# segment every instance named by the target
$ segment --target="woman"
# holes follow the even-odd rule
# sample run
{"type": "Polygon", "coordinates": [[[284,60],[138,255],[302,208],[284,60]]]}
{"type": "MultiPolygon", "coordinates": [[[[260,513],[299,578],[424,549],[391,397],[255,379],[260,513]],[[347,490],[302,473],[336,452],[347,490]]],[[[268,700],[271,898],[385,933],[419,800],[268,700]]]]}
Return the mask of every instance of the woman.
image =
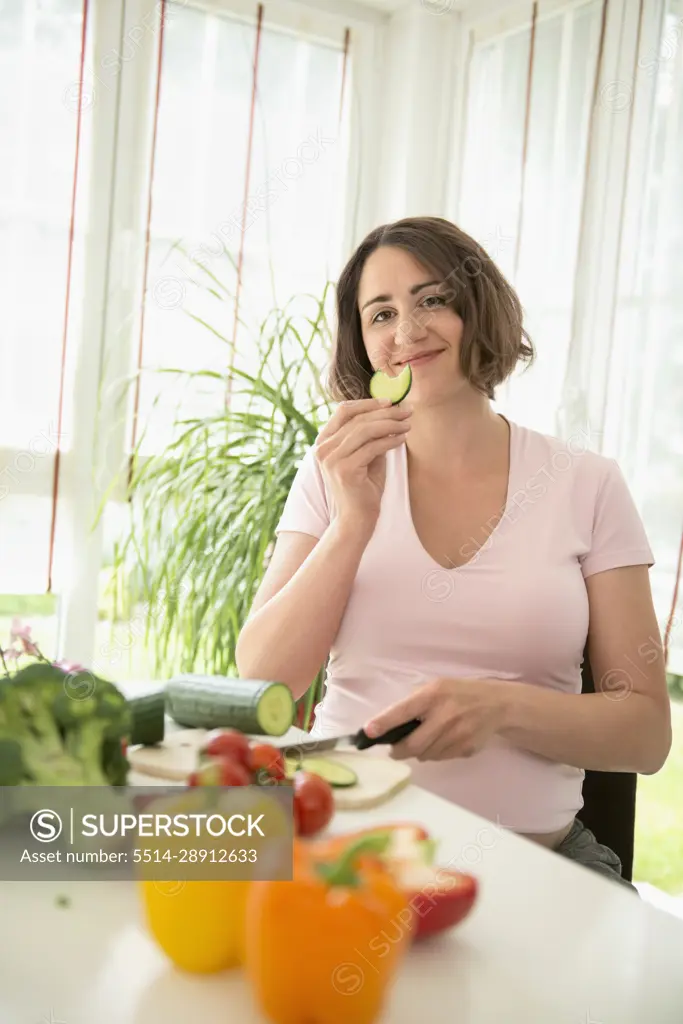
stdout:
{"type": "Polygon", "coordinates": [[[422,723],[406,740],[374,751],[410,760],[416,784],[622,882],[620,860],[574,818],[582,806],[583,770],[655,773],[664,765],[672,740],[663,658],[644,658],[659,633],[647,574],[654,557],[618,464],[589,450],[585,433],[565,443],[509,421],[490,407],[496,387],[533,355],[516,295],[483,249],[455,226],[438,218],[414,218],[377,228],[363,241],[343,271],[337,287],[338,334],[330,381],[333,397],[343,400],[300,466],[277,530],[277,544],[237,648],[240,676],[283,680],[299,698],[329,656],[325,697],[316,710],[315,735],[346,734],[363,727],[373,736],[415,717],[422,723]],[[409,362],[413,384],[406,400],[395,407],[367,398],[369,377],[377,368],[395,376],[409,362]],[[597,694],[581,694],[581,662],[587,641],[597,694]]]}

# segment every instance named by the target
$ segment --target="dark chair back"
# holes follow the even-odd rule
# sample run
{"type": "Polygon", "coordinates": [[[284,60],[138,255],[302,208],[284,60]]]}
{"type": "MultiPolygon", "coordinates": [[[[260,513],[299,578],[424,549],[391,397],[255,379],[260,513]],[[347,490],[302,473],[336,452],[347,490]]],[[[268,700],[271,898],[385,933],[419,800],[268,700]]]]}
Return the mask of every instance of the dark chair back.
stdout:
{"type": "MultiPolygon", "coordinates": [[[[637,774],[617,772],[605,772],[586,770],[583,788],[584,808],[576,815],[588,829],[593,832],[599,842],[609,847],[619,856],[622,866],[622,876],[632,882],[635,828],[637,774]]],[[[595,685],[587,653],[585,651],[582,669],[582,693],[595,693],[595,685]]]]}

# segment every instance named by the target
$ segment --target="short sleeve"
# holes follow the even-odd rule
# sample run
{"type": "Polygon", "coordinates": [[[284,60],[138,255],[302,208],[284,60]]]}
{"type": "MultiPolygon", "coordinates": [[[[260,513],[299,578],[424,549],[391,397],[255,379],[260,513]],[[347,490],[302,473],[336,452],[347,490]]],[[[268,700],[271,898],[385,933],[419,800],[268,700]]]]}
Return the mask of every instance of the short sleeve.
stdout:
{"type": "Polygon", "coordinates": [[[614,568],[632,565],[654,565],[654,558],[642,520],[621,470],[614,459],[606,459],[604,473],[597,491],[593,516],[593,524],[590,548],[581,560],[582,573],[584,577],[614,568]]]}
{"type": "Polygon", "coordinates": [[[321,538],[330,523],[330,512],[325,485],[320,466],[315,456],[315,450],[311,446],[304,456],[300,464],[289,492],[281,517],[275,530],[276,534],[286,531],[300,532],[321,538]]]}

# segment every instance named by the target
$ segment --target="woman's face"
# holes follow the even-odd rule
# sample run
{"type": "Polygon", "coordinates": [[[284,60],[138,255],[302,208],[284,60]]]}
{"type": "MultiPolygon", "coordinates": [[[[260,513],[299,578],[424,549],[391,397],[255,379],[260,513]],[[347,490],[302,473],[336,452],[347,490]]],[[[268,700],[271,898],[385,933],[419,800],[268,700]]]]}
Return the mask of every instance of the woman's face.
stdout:
{"type": "Polygon", "coordinates": [[[364,343],[372,366],[395,377],[409,361],[413,375],[410,396],[411,403],[444,396],[463,386],[464,380],[460,367],[459,350],[464,323],[456,312],[445,303],[443,283],[404,249],[386,246],[375,250],[365,263],[359,283],[358,303],[364,343]]]}

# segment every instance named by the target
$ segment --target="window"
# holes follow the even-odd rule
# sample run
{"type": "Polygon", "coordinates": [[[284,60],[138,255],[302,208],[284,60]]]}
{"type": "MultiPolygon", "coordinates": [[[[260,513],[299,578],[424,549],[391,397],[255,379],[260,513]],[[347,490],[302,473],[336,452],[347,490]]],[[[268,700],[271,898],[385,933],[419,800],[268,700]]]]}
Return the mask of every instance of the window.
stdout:
{"type": "Polygon", "coordinates": [[[103,658],[105,639],[97,609],[115,541],[126,527],[128,511],[122,490],[107,490],[137,442],[143,455],[161,451],[172,438],[175,417],[211,414],[226,399],[221,387],[157,375],[157,367],[225,370],[231,349],[197,321],[202,319],[231,343],[235,334],[239,360],[253,366],[253,331],[273,307],[301,293],[320,296],[327,280],[336,275],[354,204],[346,201],[348,153],[365,131],[365,113],[350,97],[359,64],[366,81],[379,13],[354,9],[350,18],[290,0],[138,0],[27,0],[25,4],[0,3],[0,265],[4,285],[0,316],[0,599],[3,621],[16,605],[30,618],[31,595],[45,595],[49,579],[53,597],[39,606],[49,618],[50,643],[65,657],[124,672],[103,658]],[[140,388],[134,432],[135,379],[140,367],[140,388]],[[62,356],[68,282],[70,288],[64,362],[62,356]],[[101,506],[103,527],[91,529],[101,506]]]}
{"type": "MultiPolygon", "coordinates": [[[[57,447],[64,453],[62,464],[68,474],[73,435],[72,415],[75,357],[74,341],[79,337],[84,290],[84,234],[90,187],[91,124],[86,108],[80,118],[78,200],[75,208],[66,357],[63,381],[63,416],[59,419],[63,337],[65,328],[70,229],[78,126],[78,86],[82,36],[82,0],[53,0],[49,3],[33,2],[0,4],[0,276],[3,298],[0,307],[0,595],[44,593],[48,578],[53,504],[52,489],[57,447]]],[[[49,629],[54,632],[54,602],[49,629]]]]}
{"type": "MultiPolygon", "coordinates": [[[[537,352],[537,365],[513,376],[497,398],[506,412],[533,428],[559,435],[585,429],[590,447],[618,459],[643,517],[657,563],[650,576],[662,633],[670,614],[683,521],[683,302],[676,276],[683,247],[683,203],[680,182],[683,159],[683,3],[678,0],[641,5],[626,0],[605,6],[596,0],[559,5],[549,0],[538,4],[535,25],[519,7],[493,22],[471,25],[472,48],[467,80],[462,182],[457,219],[486,248],[517,289],[537,352]],[[607,26],[601,41],[603,11],[607,26]]],[[[683,673],[683,616],[673,619],[669,669],[683,673]]]]}
{"type": "MultiPolygon", "coordinates": [[[[267,9],[262,26],[192,8],[171,8],[164,39],[152,202],[150,270],[143,339],[143,366],[225,370],[232,349],[187,313],[199,317],[232,343],[237,306],[238,322],[235,340],[238,364],[250,371],[258,366],[250,335],[274,307],[282,308],[295,294],[320,294],[339,259],[340,232],[343,220],[345,151],[340,123],[345,64],[343,30],[335,44],[309,39],[269,24],[267,9]],[[226,290],[220,303],[207,289],[216,285],[209,275],[217,277],[226,290]],[[255,60],[257,64],[255,105],[251,116],[255,60]],[[243,244],[242,263],[238,293],[237,269],[243,244]]],[[[210,390],[205,379],[197,384],[145,372],[140,395],[140,419],[148,428],[140,449],[142,455],[160,451],[172,438],[172,423],[180,408],[184,416],[214,412],[226,398],[219,382],[210,390]]]]}
{"type": "Polygon", "coordinates": [[[498,397],[511,416],[521,418],[529,426],[552,434],[556,428],[556,412],[561,403],[565,364],[572,324],[573,295],[591,108],[599,38],[602,2],[594,0],[555,11],[541,4],[533,38],[528,20],[492,38],[485,32],[476,33],[469,72],[462,189],[455,220],[481,244],[516,288],[525,310],[527,328],[537,348],[536,364],[524,373],[516,375],[498,397]]]}
{"type": "MultiPolygon", "coordinates": [[[[657,562],[651,573],[655,600],[663,633],[670,612],[683,522],[683,304],[679,270],[683,256],[683,192],[681,185],[683,152],[683,2],[676,0],[667,4],[659,48],[643,51],[638,64],[644,87],[650,86],[651,104],[646,136],[637,142],[644,159],[631,162],[621,250],[619,286],[615,304],[614,338],[619,342],[612,345],[605,429],[639,502],[657,562]]],[[[679,611],[673,621],[669,662],[670,671],[683,675],[683,618],[679,611]]]]}

